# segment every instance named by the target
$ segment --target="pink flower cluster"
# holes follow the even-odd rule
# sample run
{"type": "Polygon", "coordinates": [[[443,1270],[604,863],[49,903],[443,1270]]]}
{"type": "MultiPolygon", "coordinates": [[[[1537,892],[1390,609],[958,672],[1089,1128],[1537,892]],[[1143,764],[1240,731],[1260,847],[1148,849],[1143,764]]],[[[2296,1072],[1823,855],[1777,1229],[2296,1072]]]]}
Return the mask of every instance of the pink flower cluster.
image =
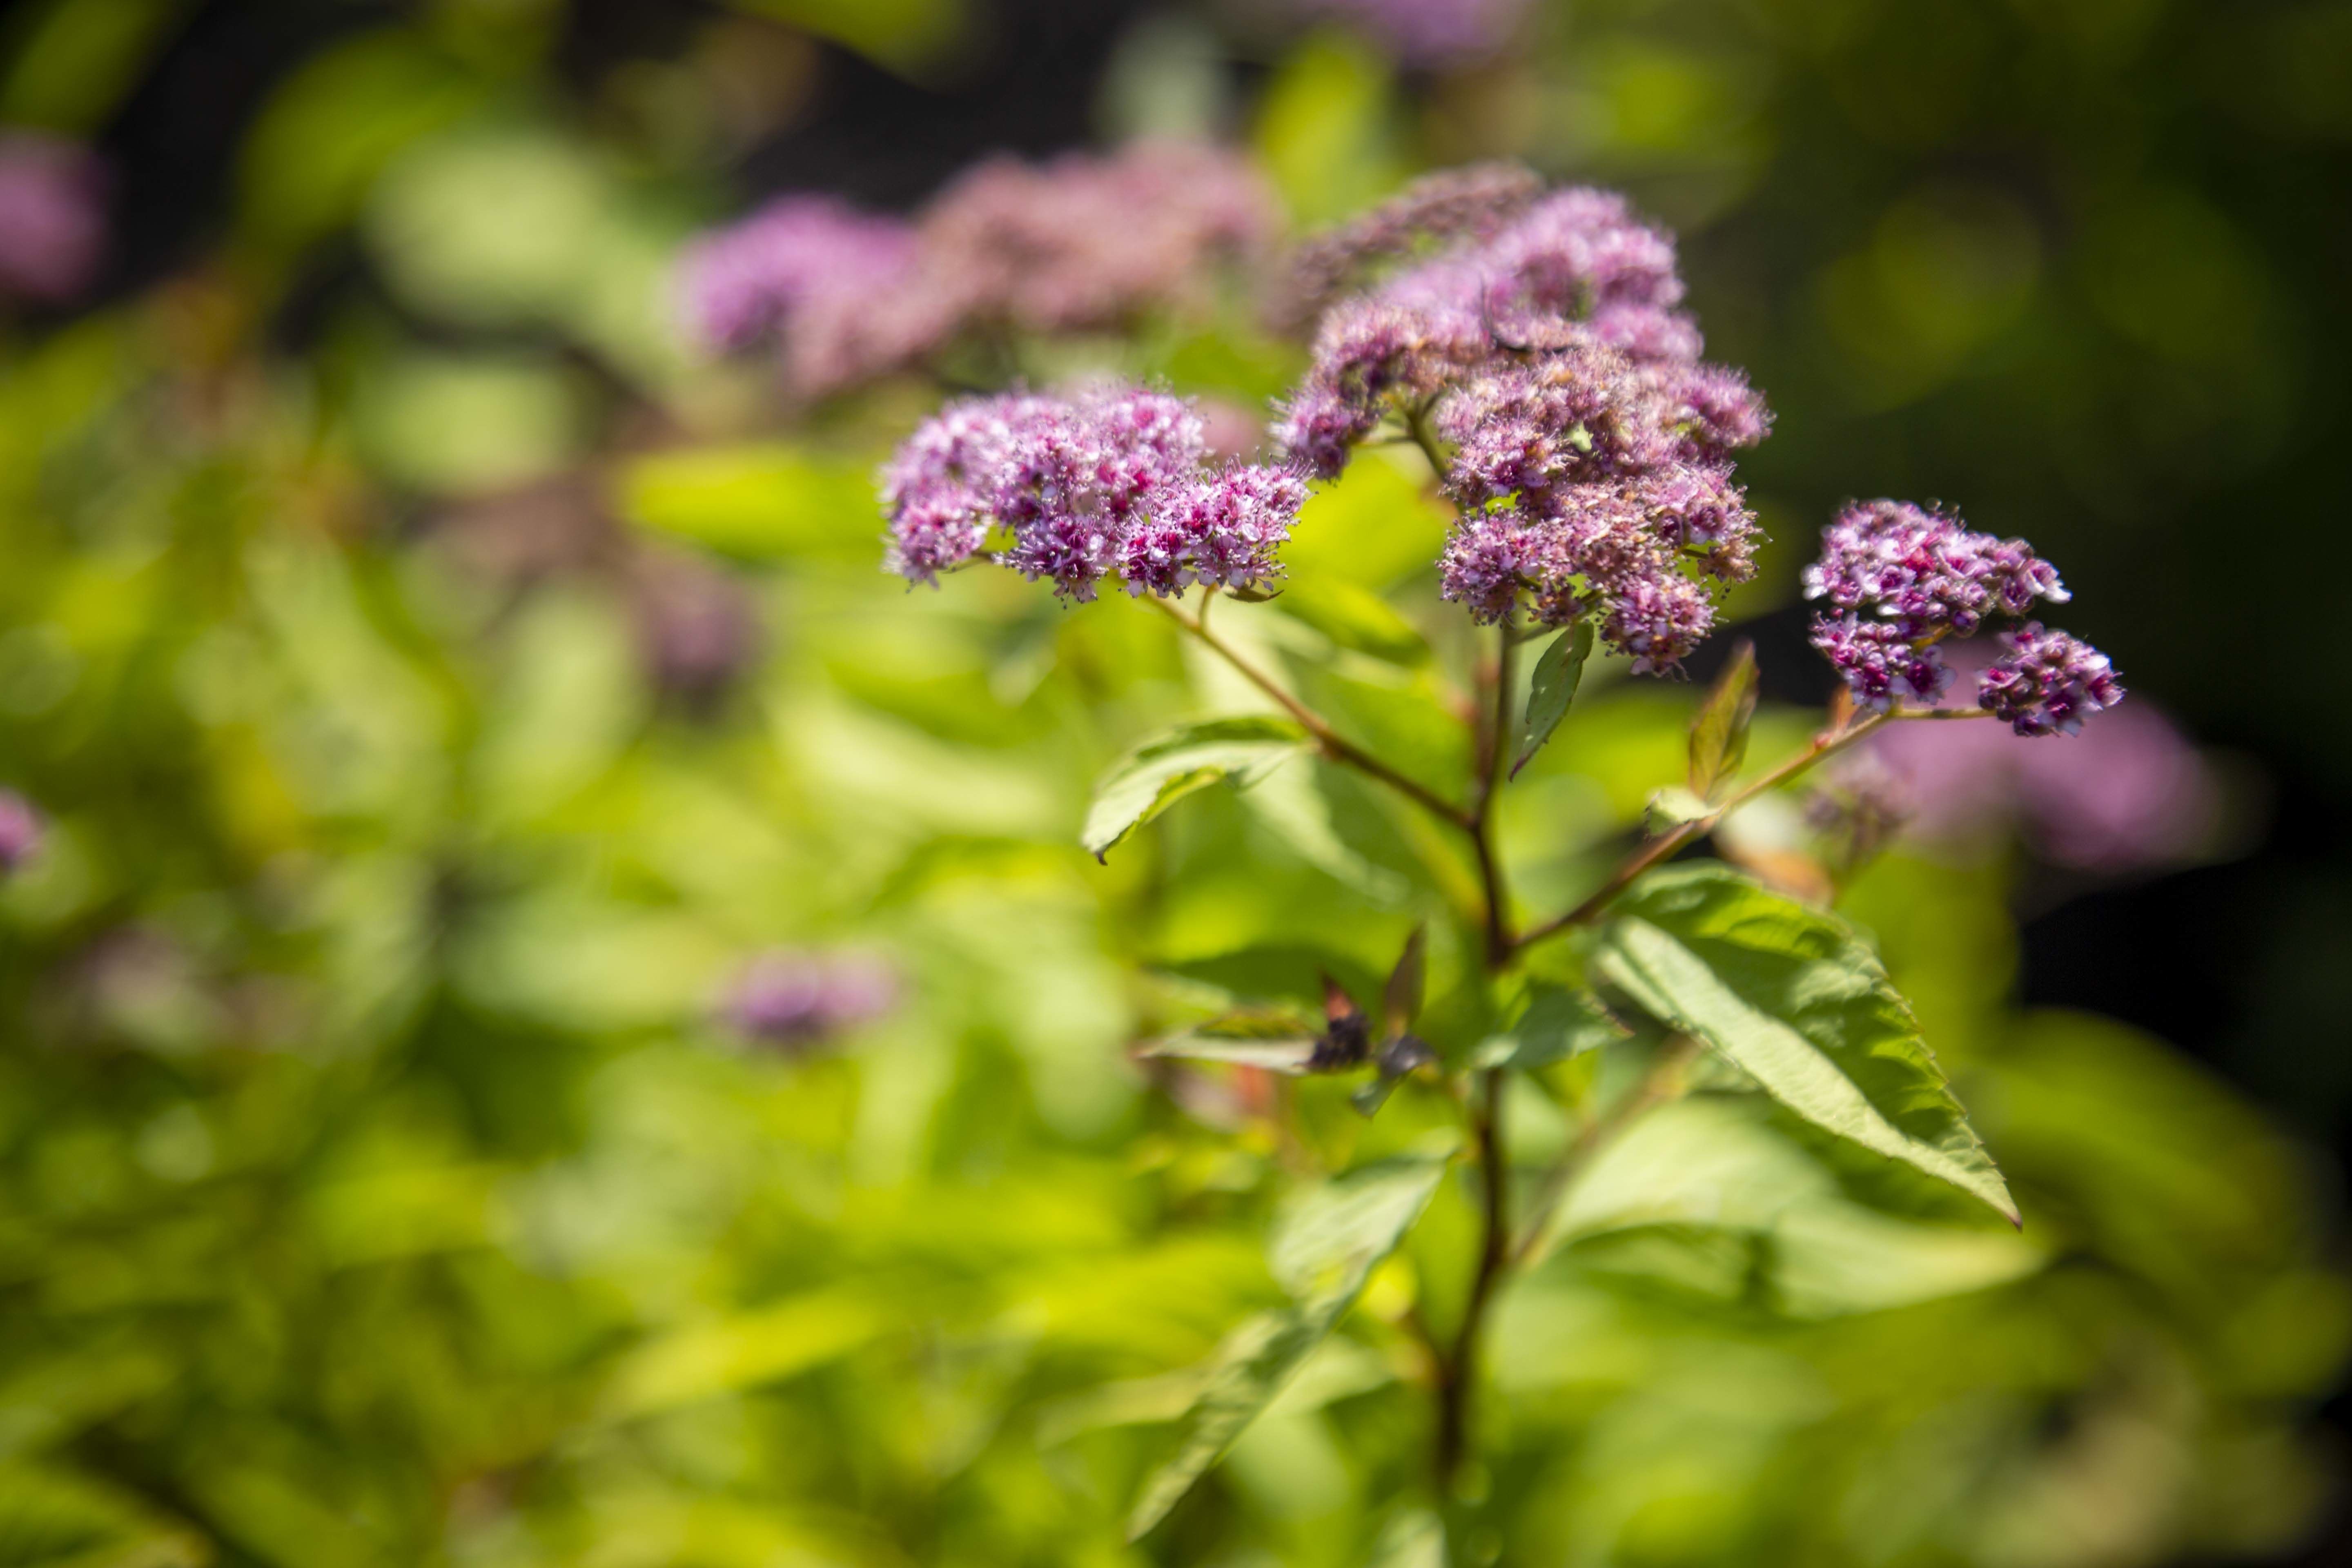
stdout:
{"type": "Polygon", "coordinates": [[[1174,596],[1194,582],[1229,588],[1264,589],[1280,572],[1276,556],[1306,498],[1305,479],[1286,467],[1238,465],[1210,472],[1203,422],[1190,402],[1132,387],[1094,389],[1069,400],[1019,393],[953,402],[913,433],[885,468],[880,486],[891,527],[888,566],[915,582],[935,582],[938,574],[983,554],[1034,579],[1050,579],[1066,598],[1091,600],[1101,579],[1115,575],[1131,594],[1174,596]],[[992,534],[1001,535],[1001,548],[986,552],[992,534]]]}
{"type": "Polygon", "coordinates": [[[1408,65],[1432,67],[1459,64],[1496,53],[1506,42],[1526,5],[1526,0],[1294,0],[1302,10],[1361,28],[1408,65]]]}
{"type": "Polygon", "coordinates": [[[817,396],[923,362],[967,332],[1003,329],[1047,334],[1118,327],[1156,310],[1198,303],[1218,264],[1247,255],[1264,242],[1274,222],[1271,197],[1244,163],[1214,148],[1147,142],[1104,158],[1073,153],[1036,166],[1008,158],[989,159],[958,179],[910,221],[861,212],[828,196],[790,195],[695,244],[682,262],[686,313],[699,337],[715,347],[734,352],[772,341],[781,346],[786,384],[799,396],[817,396]]]}
{"type": "Polygon", "coordinates": [[[45,836],[42,816],[24,795],[13,790],[0,789],[0,876],[15,870],[37,852],[45,836]]]}
{"type": "Polygon", "coordinates": [[[898,1000],[898,984],[895,971],[877,958],[853,954],[820,954],[778,950],[761,954],[748,964],[734,984],[722,1008],[728,1024],[740,1035],[764,1044],[803,1048],[885,1015],[898,1000]]]}
{"type": "Polygon", "coordinates": [[[1283,447],[1324,478],[1340,473],[1355,447],[1385,423],[1454,444],[1443,479],[1463,516],[1441,560],[1443,591],[1484,622],[1507,618],[1526,597],[1538,622],[1553,626],[1592,614],[1603,637],[1647,672],[1673,668],[1713,626],[1717,589],[1751,574],[1756,524],[1732,474],[1731,452],[1762,439],[1769,426],[1763,402],[1735,371],[1699,363],[1700,335],[1685,312],[1672,237],[1636,219],[1618,195],[1577,188],[1530,200],[1511,182],[1491,174],[1453,191],[1419,188],[1351,227],[1362,240],[1329,250],[1350,264],[1377,249],[1400,250],[1415,210],[1458,215],[1467,237],[1328,310],[1317,332],[1313,364],[1276,429],[1283,447]]]}
{"type": "MultiPolygon", "coordinates": [[[[1931,706],[1941,699],[1954,679],[1938,645],[1948,637],[1972,636],[1991,614],[2022,616],[2039,600],[2064,604],[2070,597],[2053,568],[2022,541],[1968,531],[1955,514],[1883,500],[1848,504],[1824,531],[1822,555],[1804,574],[1806,597],[1826,601],[1829,609],[1814,616],[1811,637],[1863,706],[1884,711],[1901,700],[1931,706]]],[[[1990,663],[1978,680],[1978,702],[2024,735],[2077,732],[2084,718],[2120,700],[2124,691],[2105,657],[2069,636],[2030,622],[2001,637],[2007,651],[1990,663]]]]}
{"type": "Polygon", "coordinates": [[[95,156],[74,143],[37,133],[15,132],[0,136],[0,293],[44,304],[64,304],[83,294],[96,277],[105,249],[105,171],[95,156]]]}

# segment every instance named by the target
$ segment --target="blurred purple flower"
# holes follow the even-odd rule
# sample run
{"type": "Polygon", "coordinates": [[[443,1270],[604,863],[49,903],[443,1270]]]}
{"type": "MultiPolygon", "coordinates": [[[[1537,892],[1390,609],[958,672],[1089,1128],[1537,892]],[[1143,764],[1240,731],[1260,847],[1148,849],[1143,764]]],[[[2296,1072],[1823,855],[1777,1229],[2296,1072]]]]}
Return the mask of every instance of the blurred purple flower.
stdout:
{"type": "MultiPolygon", "coordinates": [[[[1917,722],[1885,726],[1867,743],[1905,785],[1914,804],[1912,831],[1927,839],[1958,845],[2021,826],[2043,858],[2072,868],[2114,874],[2191,859],[2210,843],[2221,823],[2222,795],[2210,767],[2167,714],[2145,701],[2134,701],[2065,740],[2032,744],[1997,722],[1917,722]]],[[[1956,650],[1956,662],[1973,667],[1984,661],[1982,649],[1956,650]]]]}
{"type": "Polygon", "coordinates": [[[0,876],[14,871],[36,855],[44,840],[46,825],[40,814],[24,795],[13,790],[0,788],[0,876]]]}
{"type": "Polygon", "coordinates": [[[965,331],[994,328],[1048,333],[1115,328],[1151,310],[1201,302],[1220,264],[1256,249],[1272,231],[1275,206],[1249,165],[1224,151],[1182,143],[1143,142],[1105,157],[1072,153],[1039,165],[993,157],[964,174],[909,222],[862,213],[827,195],[789,195],[691,246],[680,264],[688,318],[706,342],[733,352],[773,342],[781,345],[786,385],[798,396],[817,396],[920,363],[965,331]]]}
{"type": "Polygon", "coordinates": [[[755,957],[738,976],[723,1005],[724,1018],[738,1034],[762,1044],[805,1048],[884,1016],[896,1005],[899,993],[898,976],[887,963],[874,955],[774,950],[755,957]]]}
{"type": "Polygon", "coordinates": [[[41,304],[64,304],[83,294],[96,278],[105,247],[104,198],[107,182],[103,165],[92,153],[71,142],[41,134],[22,132],[0,134],[0,292],[41,304]]]}
{"type": "Polygon", "coordinates": [[[761,644],[761,618],[750,594],[735,577],[688,556],[643,552],[631,562],[629,585],[646,671],[656,689],[691,709],[706,709],[716,702],[759,657],[761,644]]]}
{"type": "Polygon", "coordinates": [[[1526,0],[1292,0],[1303,13],[1358,26],[1408,65],[1439,67],[1464,63],[1496,53],[1507,40],[1526,5],[1526,0]]]}

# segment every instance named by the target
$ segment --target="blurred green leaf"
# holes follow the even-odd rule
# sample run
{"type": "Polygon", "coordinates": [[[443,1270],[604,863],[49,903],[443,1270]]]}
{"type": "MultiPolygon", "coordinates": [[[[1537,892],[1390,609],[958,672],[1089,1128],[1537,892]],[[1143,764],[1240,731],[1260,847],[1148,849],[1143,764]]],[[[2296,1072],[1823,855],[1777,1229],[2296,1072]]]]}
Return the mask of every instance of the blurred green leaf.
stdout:
{"type": "Polygon", "coordinates": [[[884,1331],[881,1307],[868,1298],[842,1292],[819,1292],[746,1313],[678,1328],[633,1352],[615,1370],[601,1407],[607,1419],[626,1420],[777,1382],[850,1352],[884,1331]]]}
{"type": "Polygon", "coordinates": [[[963,31],[967,18],[963,0],[730,0],[740,10],[774,20],[831,40],[902,74],[919,75],[940,63],[943,55],[963,31]]]}
{"type": "Polygon", "coordinates": [[[1356,583],[1334,578],[1288,582],[1275,603],[1283,610],[1324,635],[1338,646],[1402,665],[1417,666],[1429,662],[1432,651],[1419,632],[1381,595],[1356,583]]]}
{"type": "Polygon", "coordinates": [[[880,512],[866,467],[779,444],[678,451],[638,459],[623,470],[615,500],[625,517],[640,526],[680,537],[744,559],[765,560],[812,554],[832,558],[852,551],[879,559],[880,512]]]}
{"type": "Polygon", "coordinates": [[[1245,716],[1189,723],[1137,747],[1112,767],[1098,784],[1080,837],[1083,846],[1098,859],[1135,828],[1150,821],[1183,796],[1223,781],[1245,789],[1307,749],[1310,742],[1304,730],[1292,721],[1266,716],[1245,716]]]}
{"type": "Polygon", "coordinates": [[[1471,1067],[1532,1071],[1629,1038],[1629,1030],[1594,999],[1577,992],[1540,984],[1532,988],[1527,1008],[1507,1030],[1484,1039],[1471,1053],[1471,1067]]]}
{"type": "Polygon", "coordinates": [[[1245,1323],[1226,1341],[1204,1374],[1204,1388],[1180,1422],[1174,1452],[1149,1477],[1128,1521],[1129,1538],[1135,1541],[1152,1529],[1270,1404],[1358,1297],[1372,1268],[1393,1251],[1427,1205],[1448,1167],[1443,1159],[1406,1158],[1370,1165],[1311,1189],[1287,1205],[1268,1248],[1274,1272],[1297,1304],[1284,1311],[1262,1314],[1245,1323]]]}
{"type": "Polygon", "coordinates": [[[1620,904],[1595,957],[1599,970],[1648,1011],[1702,1039],[1801,1116],[1889,1158],[1900,1160],[1971,1194],[2016,1223],[2016,1205],[1875,957],[1835,918],[1776,895],[1723,867],[1691,864],[1650,872],[1620,904]]]}

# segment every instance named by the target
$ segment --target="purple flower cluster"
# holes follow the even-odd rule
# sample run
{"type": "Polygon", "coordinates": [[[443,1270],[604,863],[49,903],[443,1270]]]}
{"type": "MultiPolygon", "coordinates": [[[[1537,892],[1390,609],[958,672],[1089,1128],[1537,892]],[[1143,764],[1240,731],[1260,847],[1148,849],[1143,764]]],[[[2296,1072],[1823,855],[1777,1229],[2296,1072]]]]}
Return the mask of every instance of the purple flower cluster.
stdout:
{"type": "Polygon", "coordinates": [[[1453,444],[1443,479],[1463,518],[1441,559],[1442,590],[1483,622],[1507,618],[1526,596],[1538,623],[1556,626],[1592,614],[1603,637],[1647,672],[1672,668],[1713,626],[1717,589],[1751,575],[1756,523],[1732,475],[1731,452],[1762,439],[1769,426],[1763,402],[1736,372],[1700,363],[1697,329],[1677,307],[1683,293],[1671,236],[1637,220],[1620,195],[1576,188],[1528,201],[1513,182],[1491,174],[1453,191],[1422,189],[1350,227],[1360,238],[1329,252],[1347,258],[1404,248],[1414,212],[1428,209],[1457,220],[1467,237],[1329,309],[1322,318],[1310,372],[1276,427],[1283,447],[1321,477],[1336,477],[1355,447],[1387,421],[1453,444]]]}
{"type": "Polygon", "coordinates": [[[83,294],[96,276],[105,247],[105,169],[92,154],[73,143],[34,132],[0,134],[0,293],[44,304],[63,304],[83,294]]]}
{"type": "Polygon", "coordinates": [[[1978,705],[2006,721],[2021,736],[2080,733],[2086,717],[2119,703],[2125,692],[2106,656],[2068,634],[2030,621],[1999,637],[2006,651],[1990,664],[1979,680],[1978,705]]]}
{"type": "MultiPolygon", "coordinates": [[[[1860,704],[1882,712],[1900,701],[1933,706],[1951,685],[1953,675],[1938,645],[1948,637],[1973,636],[1990,615],[2024,616],[2039,599],[2061,604],[2070,599],[2054,569],[2022,541],[1969,531],[1950,513],[1885,500],[1848,504],[1823,533],[1822,557],[1804,573],[1805,595],[1828,604],[1814,618],[1811,639],[1839,672],[1860,704]]],[[[2105,657],[2072,637],[2030,623],[2002,638],[2009,651],[1991,662],[1979,680],[1979,702],[2024,735],[2078,731],[2084,716],[2119,701],[2123,691],[2105,657]]]]}
{"type": "Polygon", "coordinates": [[[1526,5],[1526,0],[1295,0],[1301,11],[1359,26],[1408,65],[1436,67],[1458,64],[1493,54],[1505,44],[1526,5]]]}
{"type": "Polygon", "coordinates": [[[897,1002],[899,983],[894,971],[877,957],[853,954],[824,955],[779,950],[761,954],[748,964],[733,984],[722,1009],[729,1024],[739,1034],[761,1043],[793,1047],[807,1047],[885,1015],[897,1002]]]}
{"type": "Polygon", "coordinates": [[[910,221],[860,212],[827,196],[791,195],[695,244],[682,263],[687,314],[698,335],[714,347],[735,352],[772,341],[781,343],[786,384],[799,395],[816,396],[919,363],[970,330],[1006,330],[1046,333],[1115,328],[1151,310],[1198,302],[1216,264],[1254,251],[1271,229],[1273,206],[1264,186],[1244,163],[1214,148],[1147,142],[1104,158],[1073,153],[1040,165],[992,158],[959,178],[910,221]]]}
{"type": "Polygon", "coordinates": [[[0,876],[14,871],[37,852],[45,836],[44,823],[39,813],[26,797],[13,790],[0,789],[0,876]]]}
{"type": "Polygon", "coordinates": [[[934,582],[939,573],[984,554],[1034,579],[1051,579],[1066,598],[1090,601],[1100,580],[1114,575],[1134,595],[1177,595],[1193,582],[1228,588],[1264,589],[1280,572],[1276,555],[1307,497],[1305,479],[1288,468],[1241,464],[1208,470],[1203,421],[1188,401],[1132,387],[1094,389],[1068,400],[1019,393],[957,401],[927,422],[904,443],[882,474],[881,491],[891,527],[888,566],[915,582],[934,582]],[[1001,548],[985,552],[993,532],[1001,548]]]}
{"type": "Polygon", "coordinates": [[[1269,312],[1277,327],[1304,331],[1334,300],[1380,266],[1455,241],[1489,239],[1543,194],[1541,176],[1516,163],[1474,164],[1423,176],[1381,205],[1301,244],[1292,256],[1269,312]]]}

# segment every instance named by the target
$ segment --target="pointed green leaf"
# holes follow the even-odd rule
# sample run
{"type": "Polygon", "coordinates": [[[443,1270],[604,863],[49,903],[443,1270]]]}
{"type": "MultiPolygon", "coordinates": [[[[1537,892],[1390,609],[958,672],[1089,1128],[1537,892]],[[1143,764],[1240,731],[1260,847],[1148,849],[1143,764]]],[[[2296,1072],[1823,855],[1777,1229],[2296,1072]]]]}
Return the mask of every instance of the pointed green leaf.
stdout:
{"type": "Polygon", "coordinates": [[[1174,1452],[1149,1478],[1129,1521],[1129,1538],[1135,1541],[1154,1527],[1268,1405],[1353,1302],[1373,1268],[1391,1253],[1425,1208],[1447,1168],[1445,1160],[1404,1158],[1379,1163],[1324,1184],[1291,1204],[1277,1225],[1270,1257],[1276,1278],[1295,1297],[1297,1306],[1251,1318],[1227,1338],[1208,1368],[1202,1393],[1181,1421],[1174,1452]]]}
{"type": "Polygon", "coordinates": [[[1141,744],[1115,765],[1099,784],[1082,831],[1082,844],[1098,858],[1136,827],[1148,823],[1185,795],[1228,779],[1244,789],[1309,745],[1305,731],[1289,720],[1267,716],[1244,716],[1188,724],[1141,744]]]}
{"type": "Polygon", "coordinates": [[[1523,742],[1510,772],[1515,776],[1549,739],[1567,712],[1574,698],[1594,639],[1591,619],[1580,618],[1549,643],[1535,666],[1526,709],[1523,742]]]}
{"type": "Polygon", "coordinates": [[[1538,984],[1520,1017],[1507,1031],[1488,1037],[1473,1050],[1469,1064],[1477,1068],[1509,1068],[1528,1072],[1630,1037],[1632,1032],[1590,995],[1538,984]]]}
{"type": "Polygon", "coordinates": [[[1693,721],[1690,739],[1688,783],[1690,791],[1703,800],[1712,799],[1717,790],[1737,773],[1745,757],[1749,727],[1757,703],[1759,680],[1753,644],[1744,639],[1737,644],[1693,721]]]}
{"type": "Polygon", "coordinates": [[[1849,928],[1828,913],[1780,897],[1719,865],[1688,865],[1652,871],[1622,901],[1595,956],[1596,968],[1639,1005],[1706,1043],[1801,1117],[1877,1153],[1900,1161],[1969,1193],[2016,1223],[2015,1204],[1921,1037],[1917,1024],[1873,953],[1849,928]]]}
{"type": "Polygon", "coordinates": [[[1425,974],[1426,928],[1417,925],[1411,934],[1384,989],[1382,1028],[1385,1038],[1396,1039],[1412,1028],[1423,1005],[1425,974]]]}
{"type": "Polygon", "coordinates": [[[1402,1156],[1377,1162],[1312,1187],[1287,1205],[1277,1220],[1269,1245],[1269,1263],[1278,1282],[1304,1307],[1314,1311],[1333,1301],[1351,1302],[1372,1269],[1393,1250],[1426,1206],[1447,1166],[1444,1158],[1402,1156]]]}

